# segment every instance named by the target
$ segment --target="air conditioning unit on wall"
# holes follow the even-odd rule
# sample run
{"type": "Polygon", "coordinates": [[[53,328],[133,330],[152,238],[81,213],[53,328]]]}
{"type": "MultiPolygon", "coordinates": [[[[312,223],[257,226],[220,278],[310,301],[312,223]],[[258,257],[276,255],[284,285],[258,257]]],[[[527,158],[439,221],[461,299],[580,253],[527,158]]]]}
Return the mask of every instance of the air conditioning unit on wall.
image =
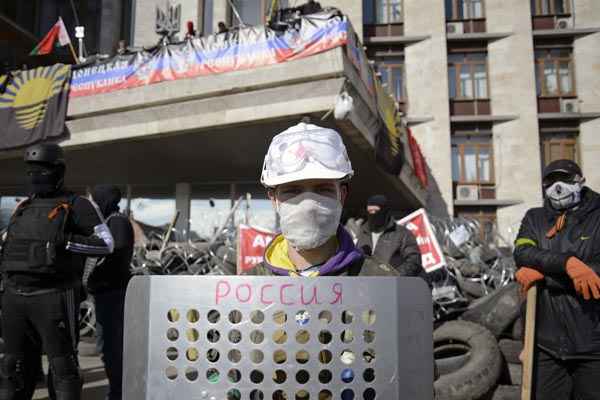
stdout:
{"type": "Polygon", "coordinates": [[[579,113],[579,100],[577,99],[561,99],[560,102],[560,109],[562,113],[579,113]]]}
{"type": "Polygon", "coordinates": [[[569,29],[573,28],[573,18],[571,17],[567,17],[563,18],[557,18],[555,24],[555,29],[569,29]]]}
{"type": "Polygon", "coordinates": [[[452,34],[463,34],[464,32],[464,26],[462,22],[451,22],[446,24],[447,29],[447,33],[452,34]]]}
{"type": "Polygon", "coordinates": [[[479,187],[476,185],[457,185],[456,192],[456,199],[463,201],[474,201],[479,200],[479,187]]]}

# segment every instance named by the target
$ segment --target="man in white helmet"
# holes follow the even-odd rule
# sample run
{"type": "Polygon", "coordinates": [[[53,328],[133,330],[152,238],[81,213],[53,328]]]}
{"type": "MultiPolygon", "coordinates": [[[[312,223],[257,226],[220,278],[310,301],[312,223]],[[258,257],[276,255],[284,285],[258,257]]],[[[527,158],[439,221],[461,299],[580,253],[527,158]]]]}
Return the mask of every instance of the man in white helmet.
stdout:
{"type": "Polygon", "coordinates": [[[270,275],[315,277],[325,275],[348,275],[352,276],[397,275],[396,271],[387,265],[376,262],[363,254],[354,244],[351,236],[340,224],[342,209],[348,194],[348,182],[354,173],[343,142],[339,134],[334,130],[300,122],[274,137],[265,156],[261,178],[276,211],[279,215],[282,233],[274,239],[266,250],[264,262],[247,271],[247,275],[270,275]]]}

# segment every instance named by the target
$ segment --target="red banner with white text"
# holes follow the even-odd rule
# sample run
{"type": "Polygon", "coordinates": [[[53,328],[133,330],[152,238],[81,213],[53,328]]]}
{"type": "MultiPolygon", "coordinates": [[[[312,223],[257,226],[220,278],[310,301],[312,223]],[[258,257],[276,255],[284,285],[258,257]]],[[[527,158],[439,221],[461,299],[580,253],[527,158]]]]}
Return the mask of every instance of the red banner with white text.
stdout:
{"type": "Polygon", "coordinates": [[[400,226],[401,224],[414,234],[422,256],[422,265],[426,272],[429,273],[441,268],[446,265],[445,259],[439,244],[430,223],[426,213],[424,209],[419,209],[397,222],[400,226]]]}
{"type": "Polygon", "coordinates": [[[267,246],[275,236],[274,233],[264,230],[241,224],[238,226],[238,248],[237,273],[240,274],[263,261],[264,252],[267,246]]]}

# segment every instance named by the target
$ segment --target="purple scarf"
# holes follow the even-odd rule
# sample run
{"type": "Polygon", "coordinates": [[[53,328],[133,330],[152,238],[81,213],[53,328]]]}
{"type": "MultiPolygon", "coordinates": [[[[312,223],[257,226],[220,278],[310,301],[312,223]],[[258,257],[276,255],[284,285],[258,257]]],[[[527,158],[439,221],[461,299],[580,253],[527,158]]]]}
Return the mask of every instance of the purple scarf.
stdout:
{"type": "MultiPolygon", "coordinates": [[[[364,258],[362,251],[355,246],[349,233],[340,225],[337,231],[337,236],[339,243],[339,247],[336,254],[319,267],[319,276],[330,275],[334,275],[343,270],[358,260],[364,258]]],[[[274,274],[279,275],[288,276],[290,271],[288,270],[276,267],[270,264],[265,257],[264,262],[265,266],[271,270],[274,274]]]]}

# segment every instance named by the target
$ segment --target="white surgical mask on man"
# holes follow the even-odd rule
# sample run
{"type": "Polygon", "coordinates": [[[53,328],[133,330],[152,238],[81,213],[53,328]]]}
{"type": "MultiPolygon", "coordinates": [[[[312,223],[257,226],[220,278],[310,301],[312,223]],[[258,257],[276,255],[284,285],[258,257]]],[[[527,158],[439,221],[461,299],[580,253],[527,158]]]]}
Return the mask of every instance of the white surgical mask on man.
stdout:
{"type": "Polygon", "coordinates": [[[339,199],[339,190],[336,198],[320,195],[314,192],[306,191],[282,202],[277,200],[277,211],[280,217],[280,222],[283,235],[290,244],[295,248],[299,250],[304,250],[318,248],[327,242],[331,237],[335,235],[340,221],[342,210],[342,205],[339,199]]]}

